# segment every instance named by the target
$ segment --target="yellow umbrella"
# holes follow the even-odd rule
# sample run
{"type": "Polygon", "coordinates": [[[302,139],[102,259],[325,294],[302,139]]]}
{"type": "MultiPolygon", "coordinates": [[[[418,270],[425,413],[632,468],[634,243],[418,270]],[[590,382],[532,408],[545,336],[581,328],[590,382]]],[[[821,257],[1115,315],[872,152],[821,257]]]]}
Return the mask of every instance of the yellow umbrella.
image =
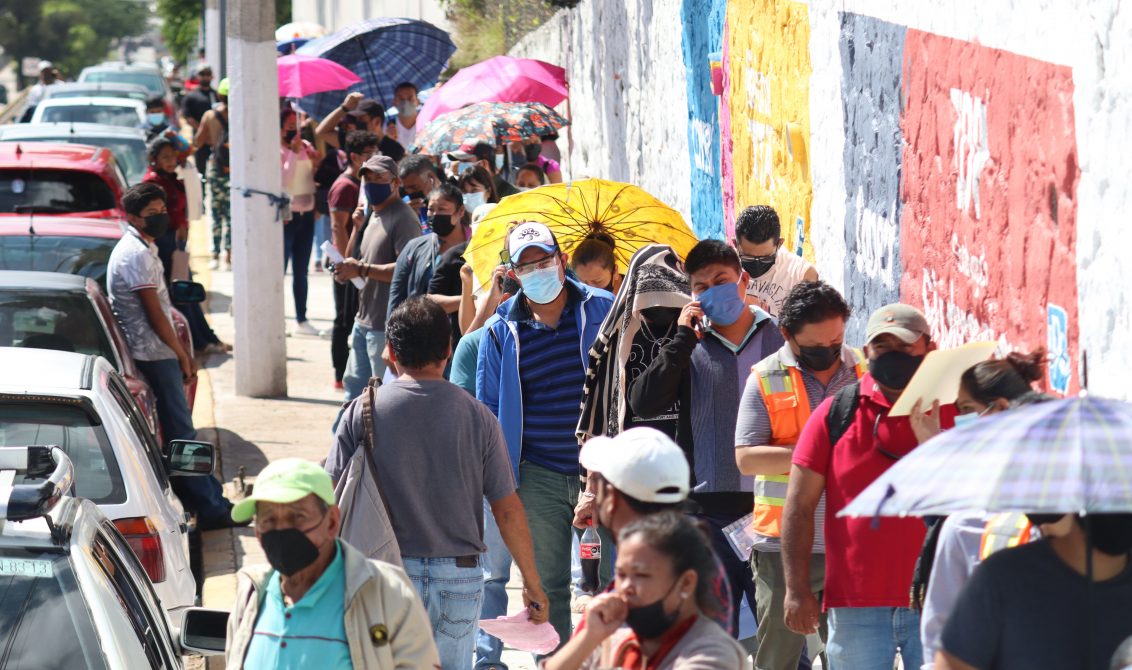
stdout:
{"type": "Polygon", "coordinates": [[[548,225],[555,234],[562,250],[569,253],[592,232],[604,232],[615,241],[614,253],[620,270],[624,272],[633,254],[641,247],[655,243],[669,245],[682,259],[699,240],[679,213],[643,190],[633,185],[597,179],[587,179],[544,186],[505,198],[478,224],[464,256],[482,285],[488,282],[495,267],[503,260],[507,233],[516,222],[535,221],[548,225]]]}

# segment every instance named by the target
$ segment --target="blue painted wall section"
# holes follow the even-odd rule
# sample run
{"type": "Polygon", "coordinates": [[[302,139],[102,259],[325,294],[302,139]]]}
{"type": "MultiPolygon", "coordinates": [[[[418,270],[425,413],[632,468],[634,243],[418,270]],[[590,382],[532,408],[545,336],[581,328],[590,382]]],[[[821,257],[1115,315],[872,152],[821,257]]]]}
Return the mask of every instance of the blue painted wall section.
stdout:
{"type": "Polygon", "coordinates": [[[722,51],[723,28],[726,11],[726,0],[683,0],[682,9],[683,36],[682,43],[687,85],[688,109],[688,131],[691,166],[691,227],[700,238],[724,238],[720,157],[719,97],[712,94],[709,55],[722,51]]]}
{"type": "Polygon", "coordinates": [[[900,241],[901,200],[900,183],[903,140],[901,125],[903,62],[906,28],[860,15],[843,13],[841,17],[840,50],[842,65],[842,100],[845,128],[844,161],[846,212],[844,229],[846,248],[844,284],[853,315],[848,325],[846,342],[863,342],[865,324],[871,311],[899,299],[901,272],[900,241]]]}

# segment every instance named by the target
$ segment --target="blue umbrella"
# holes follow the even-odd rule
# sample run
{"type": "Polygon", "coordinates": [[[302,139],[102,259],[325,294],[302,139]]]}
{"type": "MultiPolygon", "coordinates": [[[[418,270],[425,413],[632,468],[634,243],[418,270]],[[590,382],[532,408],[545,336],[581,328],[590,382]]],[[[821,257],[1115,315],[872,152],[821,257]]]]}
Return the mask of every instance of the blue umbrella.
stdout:
{"type": "MultiPolygon", "coordinates": [[[[387,106],[391,106],[394,86],[409,81],[421,89],[434,85],[445,68],[456,47],[447,33],[427,22],[402,18],[377,18],[351,25],[327,37],[309,43],[298,49],[296,53],[313,55],[335,61],[351,70],[363,80],[348,91],[359,91],[387,106]]],[[[325,117],[341,104],[343,93],[339,91],[306,96],[299,105],[313,117],[325,117]]]]}

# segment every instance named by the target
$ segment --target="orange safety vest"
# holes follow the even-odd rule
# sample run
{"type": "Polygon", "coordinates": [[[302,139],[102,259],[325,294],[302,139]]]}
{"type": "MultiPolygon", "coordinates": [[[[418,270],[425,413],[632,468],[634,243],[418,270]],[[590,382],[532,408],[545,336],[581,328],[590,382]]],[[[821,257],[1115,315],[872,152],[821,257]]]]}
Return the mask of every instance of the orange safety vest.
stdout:
{"type": "Polygon", "coordinates": [[[1016,512],[995,514],[986,522],[980,545],[979,555],[980,561],[986,560],[990,555],[1000,550],[1017,546],[1028,543],[1031,537],[1032,525],[1026,514],[1016,512]]]}
{"type": "MultiPolygon", "coordinates": [[[[794,445],[811,414],[810,406],[800,368],[783,364],[778,356],[780,352],[776,352],[751,368],[758,376],[761,390],[771,426],[770,445],[794,445]]],[[[779,475],[757,475],[754,484],[753,530],[759,535],[776,538],[781,537],[782,515],[789,479],[787,473],[779,475]]],[[[855,371],[858,379],[866,372],[867,366],[862,353],[853,349],[856,360],[855,371]]]]}

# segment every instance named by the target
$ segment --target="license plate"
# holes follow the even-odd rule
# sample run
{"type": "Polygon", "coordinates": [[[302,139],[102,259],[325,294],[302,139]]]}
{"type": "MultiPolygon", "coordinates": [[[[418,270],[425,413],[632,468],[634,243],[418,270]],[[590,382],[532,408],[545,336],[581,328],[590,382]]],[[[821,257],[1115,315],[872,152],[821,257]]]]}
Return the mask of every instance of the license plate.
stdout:
{"type": "Polygon", "coordinates": [[[0,576],[43,577],[53,577],[53,563],[49,560],[0,558],[0,576]]]}

